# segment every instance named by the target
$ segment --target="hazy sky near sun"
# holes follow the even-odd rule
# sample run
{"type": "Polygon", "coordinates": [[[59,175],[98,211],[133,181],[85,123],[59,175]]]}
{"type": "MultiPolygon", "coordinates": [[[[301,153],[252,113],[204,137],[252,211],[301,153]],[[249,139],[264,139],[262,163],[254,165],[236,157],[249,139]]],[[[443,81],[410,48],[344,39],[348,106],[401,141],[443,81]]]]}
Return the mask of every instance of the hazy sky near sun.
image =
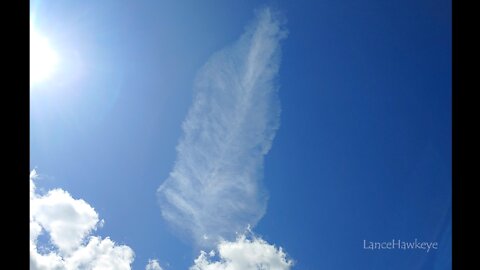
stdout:
{"type": "Polygon", "coordinates": [[[37,31],[46,38],[58,57],[55,70],[49,78],[32,85],[30,92],[30,165],[39,174],[32,178],[31,200],[37,208],[31,216],[36,252],[51,239],[56,252],[50,259],[68,269],[86,261],[81,251],[93,250],[106,256],[92,262],[101,265],[115,262],[137,269],[200,269],[207,267],[248,267],[257,254],[269,254],[262,261],[283,269],[339,269],[450,269],[451,258],[451,1],[445,1],[209,1],[108,1],[31,1],[31,17],[37,31]],[[439,241],[439,249],[435,251],[371,251],[363,249],[363,241],[389,241],[393,239],[439,241]],[[45,210],[58,208],[83,223],[70,223],[45,210]],[[251,224],[250,238],[235,237],[235,232],[251,224]],[[265,17],[265,6],[278,13],[276,17],[265,17]],[[202,244],[204,237],[217,240],[202,244]],[[41,227],[48,233],[37,234],[41,227]]]}

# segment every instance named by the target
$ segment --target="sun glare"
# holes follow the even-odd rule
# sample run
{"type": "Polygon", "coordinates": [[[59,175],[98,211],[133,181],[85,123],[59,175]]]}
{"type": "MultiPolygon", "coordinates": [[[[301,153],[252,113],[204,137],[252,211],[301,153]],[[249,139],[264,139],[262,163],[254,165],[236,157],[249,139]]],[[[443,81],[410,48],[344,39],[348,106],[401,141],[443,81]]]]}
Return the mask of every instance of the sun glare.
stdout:
{"type": "Polygon", "coordinates": [[[40,34],[32,27],[30,29],[30,83],[33,84],[41,82],[47,80],[55,71],[57,65],[59,61],[57,53],[54,50],[50,45],[48,39],[40,34]]]}

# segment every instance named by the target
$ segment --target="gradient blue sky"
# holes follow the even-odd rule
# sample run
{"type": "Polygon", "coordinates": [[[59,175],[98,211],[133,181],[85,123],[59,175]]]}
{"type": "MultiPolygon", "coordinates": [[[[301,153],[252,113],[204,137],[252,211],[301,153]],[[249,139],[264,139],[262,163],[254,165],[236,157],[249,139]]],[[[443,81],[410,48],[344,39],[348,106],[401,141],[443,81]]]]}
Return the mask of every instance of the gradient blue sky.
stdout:
{"type": "Polygon", "coordinates": [[[164,269],[187,269],[198,254],[189,243],[180,241],[167,227],[162,219],[156,196],[156,188],[168,177],[176,158],[175,147],[181,135],[181,124],[192,101],[192,88],[196,73],[212,54],[235,41],[252,18],[254,9],[267,4],[279,9],[286,17],[289,36],[282,44],[282,59],[279,76],[281,108],[281,124],[271,150],[265,159],[264,184],[270,195],[266,214],[255,228],[255,232],[271,243],[281,246],[296,262],[294,269],[451,269],[451,1],[398,0],[388,1],[193,1],[30,1],[36,27],[47,36],[62,58],[55,78],[31,88],[30,163],[43,176],[36,184],[45,190],[60,187],[91,204],[106,222],[98,233],[130,247],[135,251],[134,269],[143,269],[149,258],[158,258],[164,269]],[[363,240],[387,241],[393,239],[439,241],[439,250],[427,253],[423,251],[369,251],[363,249],[363,240]]]}

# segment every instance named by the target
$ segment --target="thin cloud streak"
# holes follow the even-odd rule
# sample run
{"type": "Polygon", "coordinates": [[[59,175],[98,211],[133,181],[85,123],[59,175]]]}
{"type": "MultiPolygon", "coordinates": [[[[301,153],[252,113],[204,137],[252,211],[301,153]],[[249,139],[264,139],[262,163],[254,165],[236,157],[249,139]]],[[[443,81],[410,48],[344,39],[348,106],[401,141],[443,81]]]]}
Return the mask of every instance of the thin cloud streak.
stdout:
{"type": "Polygon", "coordinates": [[[254,226],[266,212],[267,194],[260,184],[263,176],[263,161],[270,148],[279,125],[280,105],[277,93],[278,87],[275,81],[279,69],[280,59],[280,41],[288,36],[280,19],[272,10],[266,8],[257,12],[256,18],[236,43],[214,54],[200,71],[196,78],[194,101],[182,126],[183,136],[177,146],[177,157],[176,162],[169,176],[159,187],[157,193],[163,217],[177,230],[186,233],[199,247],[213,247],[222,240],[232,240],[249,226],[254,226]]]}

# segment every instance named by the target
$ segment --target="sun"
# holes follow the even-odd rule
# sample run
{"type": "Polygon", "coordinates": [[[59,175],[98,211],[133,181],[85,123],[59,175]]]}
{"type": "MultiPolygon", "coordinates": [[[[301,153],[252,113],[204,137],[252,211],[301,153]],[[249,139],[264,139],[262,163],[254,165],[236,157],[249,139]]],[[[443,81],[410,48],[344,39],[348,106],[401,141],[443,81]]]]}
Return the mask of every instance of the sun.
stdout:
{"type": "Polygon", "coordinates": [[[30,85],[45,81],[50,78],[56,70],[59,60],[58,55],[52,47],[51,47],[48,39],[37,32],[35,28],[32,25],[30,28],[30,85]]]}

